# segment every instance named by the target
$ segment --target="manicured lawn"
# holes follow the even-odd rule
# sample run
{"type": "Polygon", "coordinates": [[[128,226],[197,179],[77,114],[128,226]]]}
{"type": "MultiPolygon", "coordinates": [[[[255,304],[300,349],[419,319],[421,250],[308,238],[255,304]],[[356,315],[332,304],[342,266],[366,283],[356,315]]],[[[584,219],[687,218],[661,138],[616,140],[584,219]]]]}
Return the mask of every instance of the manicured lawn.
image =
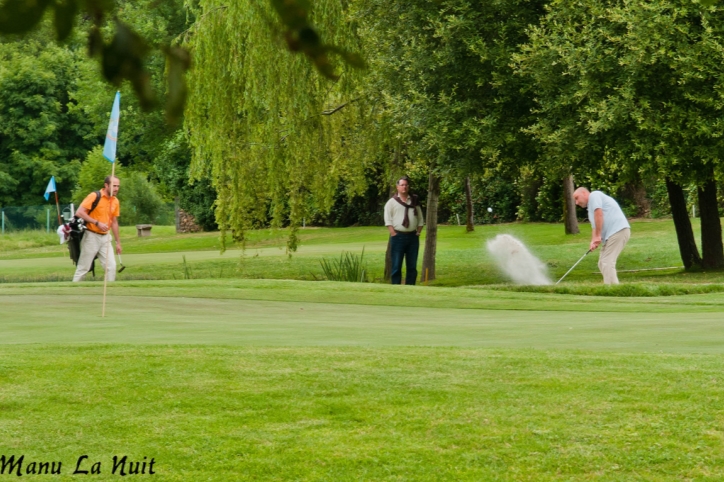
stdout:
{"type": "Polygon", "coordinates": [[[681,264],[670,221],[634,222],[634,235],[619,263],[621,269],[648,270],[621,274],[622,286],[605,288],[595,270],[597,255],[590,256],[558,287],[516,287],[506,283],[485,251],[485,242],[499,232],[517,235],[549,268],[554,280],[587,250],[589,232],[577,237],[564,237],[561,225],[486,225],[467,235],[459,227],[441,227],[438,254],[439,279],[427,286],[303,281],[320,277],[319,259],[364,249],[369,268],[381,278],[386,238],[379,228],[313,229],[302,231],[302,248],[290,259],[283,250],[285,232],[253,232],[245,253],[232,245],[220,256],[216,234],[176,235],[171,228],[155,227],[150,240],[123,229],[125,271],[108,287],[106,316],[101,318],[102,282],[68,283],[73,270],[65,248],[33,232],[0,239],[0,368],[0,456],[25,456],[23,474],[31,462],[62,461],[61,476],[26,475],[27,479],[74,480],[87,476],[72,474],[79,456],[88,455],[84,469],[100,461],[101,472],[88,480],[115,480],[113,456],[154,464],[153,480],[173,481],[300,480],[478,481],[639,480],[724,480],[724,329],[724,276],[720,273],[684,273],[679,269],[647,271],[681,264]]]}

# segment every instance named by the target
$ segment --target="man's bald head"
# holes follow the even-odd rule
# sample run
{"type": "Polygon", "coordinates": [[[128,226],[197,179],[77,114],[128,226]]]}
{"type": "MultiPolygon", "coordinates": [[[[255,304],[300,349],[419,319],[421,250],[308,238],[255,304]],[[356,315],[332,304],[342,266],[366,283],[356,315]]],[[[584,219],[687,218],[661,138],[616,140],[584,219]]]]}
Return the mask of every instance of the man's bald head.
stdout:
{"type": "Polygon", "coordinates": [[[574,191],[573,196],[575,204],[582,208],[586,208],[589,200],[590,192],[586,187],[580,187],[574,191]]]}

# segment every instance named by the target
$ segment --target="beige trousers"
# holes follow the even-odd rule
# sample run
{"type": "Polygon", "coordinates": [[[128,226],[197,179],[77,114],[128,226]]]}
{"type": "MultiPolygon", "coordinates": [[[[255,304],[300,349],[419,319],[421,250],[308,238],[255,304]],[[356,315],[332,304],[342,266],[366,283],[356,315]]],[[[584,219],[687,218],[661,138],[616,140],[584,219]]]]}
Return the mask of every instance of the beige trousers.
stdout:
{"type": "Polygon", "coordinates": [[[75,274],[73,278],[73,282],[81,281],[89,270],[94,259],[97,255],[101,265],[107,272],[107,281],[114,281],[116,276],[116,264],[114,254],[113,246],[111,246],[111,234],[100,235],[87,230],[83,236],[81,243],[81,251],[75,274]]]}
{"type": "Polygon", "coordinates": [[[625,228],[610,236],[601,249],[598,265],[599,269],[603,276],[604,280],[604,284],[619,284],[616,269],[617,259],[629,240],[630,236],[630,228],[625,228]]]}

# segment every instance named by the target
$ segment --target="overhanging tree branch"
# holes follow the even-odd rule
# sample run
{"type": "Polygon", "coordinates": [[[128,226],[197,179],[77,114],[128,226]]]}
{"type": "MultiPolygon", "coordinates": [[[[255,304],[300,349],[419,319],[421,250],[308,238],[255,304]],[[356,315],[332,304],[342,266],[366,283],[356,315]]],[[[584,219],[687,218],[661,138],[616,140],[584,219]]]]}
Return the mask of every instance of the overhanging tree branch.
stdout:
{"type": "Polygon", "coordinates": [[[333,109],[326,110],[321,113],[321,115],[328,115],[326,116],[332,115],[337,112],[341,110],[348,105],[357,101],[361,99],[361,97],[359,97],[344,103],[340,105],[333,109]]]}

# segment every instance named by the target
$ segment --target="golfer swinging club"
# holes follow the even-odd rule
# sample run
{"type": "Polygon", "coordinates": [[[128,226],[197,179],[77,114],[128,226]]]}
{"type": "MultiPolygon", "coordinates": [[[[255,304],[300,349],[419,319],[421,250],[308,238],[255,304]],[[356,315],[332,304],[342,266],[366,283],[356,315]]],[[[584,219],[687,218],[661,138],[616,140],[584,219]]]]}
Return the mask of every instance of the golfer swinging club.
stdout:
{"type": "Polygon", "coordinates": [[[624,214],[616,201],[600,191],[589,192],[586,187],[579,187],[573,195],[576,204],[583,208],[587,208],[592,230],[592,237],[589,250],[594,250],[603,243],[600,254],[598,265],[599,269],[603,276],[604,284],[619,284],[616,269],[617,259],[630,238],[630,226],[624,214]]]}
{"type": "Polygon", "coordinates": [[[76,282],[81,281],[90,268],[93,261],[97,255],[107,275],[107,281],[114,281],[116,273],[116,263],[113,254],[109,253],[108,245],[111,241],[109,230],[113,232],[116,241],[115,252],[120,255],[122,251],[117,218],[120,213],[120,205],[116,196],[120,186],[120,180],[116,177],[107,176],[104,182],[104,187],[100,191],[100,197],[95,208],[92,207],[97,198],[96,192],[92,192],[86,197],[77,210],[76,215],[84,220],[87,228],[81,242],[81,251],[73,281],[76,282]]]}

